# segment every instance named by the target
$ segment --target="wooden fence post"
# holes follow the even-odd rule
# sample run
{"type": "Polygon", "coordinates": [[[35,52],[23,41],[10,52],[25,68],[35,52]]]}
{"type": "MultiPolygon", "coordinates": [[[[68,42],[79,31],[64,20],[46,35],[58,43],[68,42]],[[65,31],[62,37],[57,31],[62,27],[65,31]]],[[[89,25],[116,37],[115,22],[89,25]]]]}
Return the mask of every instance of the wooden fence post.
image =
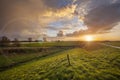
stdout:
{"type": "Polygon", "coordinates": [[[71,65],[70,61],[69,54],[67,54],[67,58],[69,66],[71,65]]]}

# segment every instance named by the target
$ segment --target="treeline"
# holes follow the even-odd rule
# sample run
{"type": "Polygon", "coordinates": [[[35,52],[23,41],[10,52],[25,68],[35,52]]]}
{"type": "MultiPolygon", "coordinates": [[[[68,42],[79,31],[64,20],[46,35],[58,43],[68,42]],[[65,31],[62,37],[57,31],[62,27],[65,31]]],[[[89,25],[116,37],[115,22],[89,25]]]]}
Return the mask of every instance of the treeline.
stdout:
{"type": "Polygon", "coordinates": [[[10,46],[10,41],[11,43],[10,39],[5,36],[2,36],[0,40],[0,46],[2,47],[6,47],[10,46]]]}
{"type": "Polygon", "coordinates": [[[0,47],[20,47],[21,44],[19,43],[24,42],[38,42],[38,40],[32,41],[32,38],[28,38],[28,40],[24,41],[20,41],[16,38],[13,39],[15,40],[11,40],[7,37],[5,36],[1,36],[3,37],[0,37],[0,47]]]}

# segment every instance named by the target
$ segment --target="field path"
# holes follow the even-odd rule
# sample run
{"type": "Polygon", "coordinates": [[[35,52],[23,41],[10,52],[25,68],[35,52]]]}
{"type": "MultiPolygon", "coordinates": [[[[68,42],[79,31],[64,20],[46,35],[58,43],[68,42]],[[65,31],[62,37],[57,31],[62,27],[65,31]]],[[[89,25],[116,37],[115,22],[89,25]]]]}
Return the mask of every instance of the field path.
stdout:
{"type": "Polygon", "coordinates": [[[109,46],[110,47],[120,49],[120,47],[107,44],[103,43],[100,44],[102,45],[109,46]]]}

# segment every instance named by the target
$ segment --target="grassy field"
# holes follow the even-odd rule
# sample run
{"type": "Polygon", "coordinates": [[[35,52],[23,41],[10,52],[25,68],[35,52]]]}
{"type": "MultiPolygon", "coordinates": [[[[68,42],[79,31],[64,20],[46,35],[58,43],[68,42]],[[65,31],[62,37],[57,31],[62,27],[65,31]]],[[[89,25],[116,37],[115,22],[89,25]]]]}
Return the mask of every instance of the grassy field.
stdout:
{"type": "Polygon", "coordinates": [[[11,53],[10,50],[6,51],[7,52],[3,51],[4,52],[0,53],[0,71],[3,70],[5,69],[3,68],[8,68],[12,66],[16,65],[20,63],[22,63],[36,59],[40,58],[41,57],[51,55],[51,54],[65,50],[65,47],[64,49],[62,48],[40,48],[36,49],[19,49],[15,50],[13,49],[11,53]]]}
{"type": "Polygon", "coordinates": [[[61,47],[70,46],[79,46],[84,44],[84,42],[76,41],[62,41],[60,42],[43,42],[29,43],[21,44],[21,47],[52,47],[63,46],[61,47]]]}
{"type": "Polygon", "coordinates": [[[58,52],[55,54],[50,55],[39,59],[34,61],[28,62],[22,65],[18,66],[15,67],[2,72],[0,72],[0,80],[119,80],[120,78],[120,49],[110,48],[112,47],[101,46],[97,44],[93,45],[94,44],[89,44],[82,48],[76,48],[68,50],[62,51],[63,52],[58,52]],[[68,53],[70,57],[70,63],[71,63],[70,67],[68,64],[67,55],[68,53]]]}

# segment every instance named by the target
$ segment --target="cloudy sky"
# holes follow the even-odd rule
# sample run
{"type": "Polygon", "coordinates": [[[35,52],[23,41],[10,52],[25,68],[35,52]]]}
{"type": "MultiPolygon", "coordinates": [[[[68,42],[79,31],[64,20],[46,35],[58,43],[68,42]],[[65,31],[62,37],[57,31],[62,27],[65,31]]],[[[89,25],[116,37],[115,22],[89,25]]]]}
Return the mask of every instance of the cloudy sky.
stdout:
{"type": "Polygon", "coordinates": [[[0,36],[6,36],[12,39],[14,38],[23,39],[28,39],[26,38],[31,37],[34,39],[40,39],[45,36],[50,38],[51,40],[54,36],[54,39],[57,38],[65,40],[81,40],[81,36],[86,35],[93,35],[96,39],[97,40],[120,40],[120,0],[0,0],[0,36]],[[61,32],[65,35],[59,36],[57,35],[61,32]]]}

